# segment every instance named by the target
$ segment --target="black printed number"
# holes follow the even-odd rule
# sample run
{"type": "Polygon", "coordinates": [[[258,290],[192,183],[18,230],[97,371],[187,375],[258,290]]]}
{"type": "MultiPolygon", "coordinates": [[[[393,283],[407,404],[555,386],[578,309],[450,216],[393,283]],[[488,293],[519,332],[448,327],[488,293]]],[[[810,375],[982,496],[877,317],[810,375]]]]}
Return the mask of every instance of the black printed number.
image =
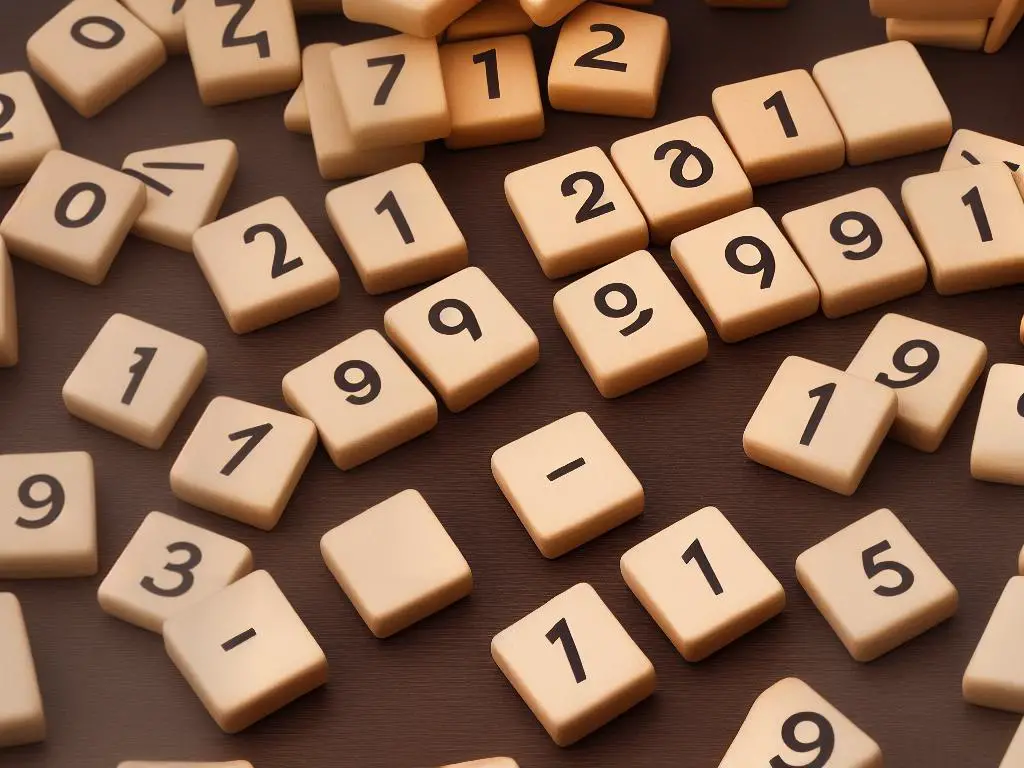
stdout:
{"type": "Polygon", "coordinates": [[[287,240],[282,230],[276,226],[268,223],[252,225],[244,232],[243,239],[246,244],[252,244],[260,234],[267,234],[271,236],[274,246],[274,251],[271,270],[271,279],[276,279],[302,266],[303,262],[301,257],[296,257],[286,262],[287,252],[287,240]]]}
{"type": "Polygon", "coordinates": [[[761,274],[760,286],[762,290],[770,288],[774,278],[776,265],[773,254],[769,246],[762,240],[754,236],[740,236],[731,241],[726,247],[725,252],[726,261],[731,268],[740,273],[750,275],[761,274]],[[740,259],[740,249],[746,246],[751,247],[757,250],[758,260],[752,264],[748,264],[740,259]]]}
{"type": "Polygon", "coordinates": [[[29,477],[22,482],[18,489],[18,497],[21,505],[28,509],[37,510],[48,508],[42,517],[32,519],[19,516],[14,523],[19,527],[32,530],[40,529],[49,526],[58,519],[65,505],[65,492],[63,486],[55,477],[44,474],[37,474],[29,477]],[[33,490],[40,484],[48,488],[46,495],[38,498],[33,494],[33,490]]]}
{"type": "Polygon", "coordinates": [[[884,540],[863,551],[862,556],[863,569],[867,578],[871,579],[880,574],[890,572],[897,574],[900,580],[898,584],[894,586],[879,585],[874,588],[875,593],[884,597],[892,597],[900,595],[910,590],[914,583],[915,578],[913,572],[905,565],[899,562],[891,560],[875,561],[877,556],[891,549],[891,546],[888,541],[884,540]]]}
{"type": "Polygon", "coordinates": [[[499,76],[497,62],[497,50],[493,48],[476,54],[471,58],[474,64],[484,64],[489,100],[499,99],[501,97],[499,76]]]}
{"type": "Polygon", "coordinates": [[[883,246],[883,238],[881,230],[873,218],[864,213],[856,211],[848,211],[839,214],[833,218],[830,227],[831,237],[839,244],[845,246],[865,246],[860,250],[843,250],[842,255],[847,259],[853,261],[865,260],[877,254],[883,246]],[[858,228],[855,233],[850,233],[843,227],[849,223],[854,223],[858,228]]]}
{"type": "Polygon", "coordinates": [[[178,13],[184,8],[185,0],[173,0],[171,11],[172,15],[176,15],[178,13]]]}
{"type": "Polygon", "coordinates": [[[365,405],[374,401],[380,395],[382,383],[379,373],[370,363],[360,360],[351,360],[343,363],[336,368],[334,375],[334,380],[337,387],[345,392],[350,393],[346,400],[354,405],[365,405]],[[350,379],[349,374],[352,372],[359,372],[359,379],[350,379]]]}
{"type": "Polygon", "coordinates": [[[837,386],[835,383],[829,383],[810,390],[807,396],[817,401],[801,437],[800,445],[809,446],[818,429],[837,386]]]}
{"type": "Polygon", "coordinates": [[[813,760],[799,766],[794,766],[788,763],[780,756],[773,757],[770,761],[771,768],[824,768],[831,757],[835,746],[835,735],[833,727],[823,715],[813,712],[800,712],[789,717],[784,723],[781,731],[782,739],[787,748],[800,754],[818,751],[813,760]],[[804,723],[812,723],[817,729],[817,736],[811,741],[801,741],[797,735],[797,728],[804,723]]]}
{"type": "Polygon", "coordinates": [[[398,203],[393,191],[389,191],[374,209],[378,215],[382,215],[386,213],[390,215],[402,239],[405,244],[413,244],[415,239],[404,213],[398,203]]]}
{"type": "Polygon", "coordinates": [[[586,681],[586,673],[580,656],[566,619],[562,618],[547,632],[546,637],[552,645],[560,641],[577,684],[586,681]]]}
{"type": "Polygon", "coordinates": [[[782,90],[776,92],[762,104],[766,110],[775,110],[786,137],[789,138],[796,138],[799,134],[782,90]]]}
{"type": "Polygon", "coordinates": [[[228,435],[228,439],[232,442],[236,442],[240,440],[246,440],[242,446],[220,471],[223,476],[230,476],[237,468],[253,451],[259,444],[273,429],[273,424],[266,423],[238,431],[228,435]]]}
{"type": "Polygon", "coordinates": [[[104,190],[97,184],[90,182],[80,182],[69,187],[58,200],[55,210],[55,216],[57,223],[66,228],[75,229],[84,227],[95,221],[105,208],[107,198],[104,190]],[[81,194],[92,194],[92,201],[87,211],[75,220],[70,217],[70,207],[81,194]]]}
{"type": "Polygon", "coordinates": [[[624,32],[620,27],[606,23],[595,23],[590,26],[590,31],[594,33],[605,33],[611,36],[610,41],[580,56],[574,66],[620,72],[627,72],[628,63],[598,58],[603,55],[618,49],[624,44],[626,38],[624,32]]]}
{"type": "Polygon", "coordinates": [[[597,173],[589,171],[578,171],[565,178],[562,183],[561,190],[563,197],[571,197],[577,194],[576,184],[582,182],[591,186],[590,193],[584,203],[575,216],[576,223],[582,223],[614,211],[616,206],[610,201],[598,205],[604,194],[605,186],[603,179],[597,173]]]}
{"type": "Polygon", "coordinates": [[[162,569],[180,576],[180,581],[178,585],[172,588],[165,588],[158,586],[153,578],[147,576],[140,581],[142,588],[157,596],[171,598],[179,597],[187,593],[194,586],[195,579],[193,571],[201,562],[203,557],[202,552],[196,545],[186,542],[177,542],[167,546],[166,551],[172,555],[182,552],[187,554],[186,560],[181,563],[169,563],[162,569]]]}
{"type": "Polygon", "coordinates": [[[433,305],[428,314],[429,323],[432,329],[441,334],[449,336],[455,336],[466,330],[470,335],[475,342],[482,337],[482,331],[478,319],[470,306],[461,300],[452,298],[440,301],[433,305]],[[443,314],[446,310],[453,310],[458,312],[460,317],[458,323],[450,325],[444,322],[443,314]]]}
{"type": "Polygon", "coordinates": [[[964,205],[968,207],[972,213],[982,242],[991,242],[993,239],[993,235],[988,217],[982,201],[979,188],[976,186],[970,190],[961,198],[964,205]]]}
{"type": "Polygon", "coordinates": [[[406,62],[406,57],[403,53],[367,59],[367,66],[371,68],[386,66],[390,67],[376,93],[373,104],[377,106],[385,105],[406,62]]]}
{"type": "Polygon", "coordinates": [[[100,16],[86,16],[76,21],[71,27],[70,34],[73,40],[83,46],[96,50],[107,50],[115,47],[125,39],[126,33],[123,27],[114,20],[100,16]],[[110,35],[104,39],[97,39],[86,34],[87,29],[94,26],[105,28],[110,35]]]}
{"type": "Polygon", "coordinates": [[[926,340],[917,339],[908,341],[900,345],[894,353],[892,363],[896,370],[909,375],[909,378],[899,380],[893,379],[884,373],[879,373],[874,380],[895,389],[907,388],[916,385],[932,374],[937,368],[940,358],[940,351],[934,343],[926,340]],[[909,360],[910,354],[916,351],[924,351],[925,359],[918,364],[912,364],[909,360]]]}
{"type": "Polygon", "coordinates": [[[721,595],[724,591],[720,581],[712,567],[708,558],[699,540],[696,538],[683,554],[682,557],[683,562],[687,564],[696,561],[705,579],[708,583],[715,595],[721,595]]]}
{"type": "MultiPolygon", "coordinates": [[[[638,308],[638,300],[635,292],[629,285],[622,283],[611,283],[602,287],[595,293],[594,302],[597,309],[604,316],[615,319],[621,319],[633,314],[638,308]],[[613,307],[609,300],[611,296],[616,294],[622,297],[622,307],[613,307]]],[[[620,329],[620,334],[627,337],[645,327],[652,319],[654,312],[653,308],[646,308],[640,311],[636,319],[625,328],[620,329]]]]}
{"type": "MultiPolygon", "coordinates": [[[[12,97],[5,94],[0,93],[0,128],[2,128],[12,120],[16,111],[16,105],[12,97]]],[[[6,132],[0,132],[0,142],[11,140],[14,138],[13,132],[8,131],[6,132]]]]}
{"type": "Polygon", "coordinates": [[[157,352],[157,348],[145,347],[136,347],[133,352],[138,358],[128,370],[131,375],[130,380],[122,396],[121,401],[123,405],[131,405],[136,395],[140,385],[153,361],[157,352]]]}
{"type": "Polygon", "coordinates": [[[239,6],[234,15],[226,25],[222,38],[222,47],[226,48],[239,47],[250,45],[256,45],[259,58],[264,59],[271,56],[268,32],[265,30],[252,35],[238,36],[238,29],[253,8],[256,0],[214,0],[214,6],[219,7],[239,6]]]}
{"type": "Polygon", "coordinates": [[[669,173],[673,183],[680,187],[689,189],[699,187],[711,180],[714,172],[714,165],[710,156],[701,149],[684,140],[671,140],[662,144],[655,150],[654,159],[660,161],[665,160],[672,151],[679,153],[673,158],[669,173]],[[699,172],[691,178],[686,176],[686,165],[690,159],[695,160],[699,167],[699,172]]]}

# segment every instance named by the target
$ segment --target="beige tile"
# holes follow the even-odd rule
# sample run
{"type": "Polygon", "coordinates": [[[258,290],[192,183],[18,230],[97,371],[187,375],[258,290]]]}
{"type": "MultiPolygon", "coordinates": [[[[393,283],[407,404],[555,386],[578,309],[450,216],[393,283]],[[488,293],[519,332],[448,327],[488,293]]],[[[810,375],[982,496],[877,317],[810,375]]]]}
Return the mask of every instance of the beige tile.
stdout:
{"type": "Polygon", "coordinates": [[[437,402],[430,392],[378,331],[368,330],[355,335],[287,374],[283,381],[284,398],[291,408],[315,423],[325,448],[336,465],[343,469],[351,469],[431,430],[437,423],[437,402]]]}
{"type": "Polygon", "coordinates": [[[583,412],[577,412],[546,425],[496,450],[491,458],[491,471],[500,488],[542,554],[548,558],[556,558],[641,514],[644,507],[644,492],[640,482],[591,417],[583,412]]]}
{"type": "Polygon", "coordinates": [[[683,657],[691,662],[700,661],[780,613],[786,605],[786,595],[781,584],[719,510],[713,507],[706,507],[687,516],[636,545],[622,556],[620,566],[624,580],[683,657]]]}
{"type": "Polygon", "coordinates": [[[22,184],[31,177],[47,153],[62,146],[50,117],[30,75],[22,70],[0,74],[0,187],[22,184]]]}
{"type": "Polygon", "coordinates": [[[990,368],[982,400],[971,451],[971,474],[975,479],[1024,486],[1024,366],[1002,363],[997,363],[990,368]]]}
{"type": "Polygon", "coordinates": [[[554,297],[554,310],[559,323],[601,394],[606,397],[618,397],[700,362],[708,355],[708,338],[706,332],[652,255],[646,251],[638,251],[595,271],[560,290],[554,297]]]}
{"type": "Polygon", "coordinates": [[[123,314],[114,314],[104,325],[76,365],[63,387],[62,396],[66,407],[72,415],[151,449],[160,449],[206,373],[207,353],[201,344],[123,314]]]}
{"type": "Polygon", "coordinates": [[[496,663],[558,746],[569,746],[647,698],[656,688],[655,669],[590,584],[580,583],[560,594],[496,635],[491,641],[491,653],[496,663]]]}
{"type": "Polygon", "coordinates": [[[1012,740],[998,768],[1016,768],[1021,765],[1024,765],[1024,722],[1018,727],[1012,740]]]}
{"type": "Polygon", "coordinates": [[[536,25],[544,27],[552,26],[562,19],[585,1],[583,0],[520,0],[521,6],[536,25]]]}
{"type": "Polygon", "coordinates": [[[645,219],[607,156],[599,147],[589,147],[515,171],[506,176],[504,184],[506,197],[545,275],[553,279],[608,263],[648,245],[649,235],[645,219]]]}
{"type": "Polygon", "coordinates": [[[434,38],[456,19],[474,7],[481,0],[341,0],[345,14],[350,20],[386,26],[411,35],[426,38],[434,38]]]}
{"type": "Polygon", "coordinates": [[[18,599],[13,593],[0,593],[0,674],[5,682],[0,692],[0,748],[18,746],[43,741],[46,735],[46,722],[27,629],[18,599]]]}
{"type": "Polygon", "coordinates": [[[161,513],[152,511],[144,520],[99,587],[98,600],[102,609],[114,617],[159,634],[166,620],[215,594],[252,570],[252,553],[248,547],[236,541],[161,513]]]}
{"type": "Polygon", "coordinates": [[[168,654],[216,722],[226,732],[235,734],[327,682],[327,661],[322,650],[267,571],[255,571],[198,604],[165,621],[163,636],[168,654]]]}
{"type": "Polygon", "coordinates": [[[657,108],[663,79],[670,54],[669,22],[662,16],[590,1],[574,13],[562,24],[548,76],[549,105],[558,110],[642,118],[653,118],[657,108]]]}
{"type": "Polygon", "coordinates": [[[966,129],[960,129],[955,132],[944,156],[940,170],[944,171],[973,166],[985,163],[995,163],[1002,162],[1013,171],[1020,171],[1024,166],[1024,146],[992,136],[966,129]]]}
{"type": "Polygon", "coordinates": [[[342,4],[341,0],[291,0],[296,16],[301,15],[340,15],[342,12],[342,4]]]}
{"type": "Polygon", "coordinates": [[[1024,202],[1008,169],[1001,162],[911,177],[902,186],[903,202],[915,234],[927,259],[937,293],[948,295],[994,287],[1024,281],[1024,202]]]}
{"type": "Polygon", "coordinates": [[[182,449],[170,472],[171,489],[177,497],[193,505],[228,517],[264,530],[272,530],[278,523],[316,447],[317,437],[315,425],[308,419],[228,397],[217,397],[212,400],[182,449]]]}
{"type": "Polygon", "coordinates": [[[162,40],[135,16],[115,0],[73,0],[28,39],[27,53],[32,69],[81,115],[87,117],[95,116],[142,82],[165,63],[167,56],[162,40]]]}
{"type": "Polygon", "coordinates": [[[4,241],[0,237],[0,368],[11,367],[18,363],[19,355],[19,344],[14,277],[10,259],[4,241]]]}
{"type": "Polygon", "coordinates": [[[134,224],[133,231],[136,235],[187,253],[192,253],[192,237],[197,230],[215,219],[234,179],[238,165],[238,152],[233,140],[223,139],[135,152],[127,156],[122,164],[122,170],[146,184],[146,205],[134,224]]]}
{"type": "Polygon", "coordinates": [[[442,768],[519,768],[518,764],[515,760],[505,757],[498,757],[494,758],[487,758],[443,766],[442,768]]]}
{"type": "Polygon", "coordinates": [[[523,9],[518,0],[482,0],[480,2],[449,25],[445,34],[446,41],[451,42],[492,37],[527,32],[534,27],[533,21],[523,9]]]}
{"type": "Polygon", "coordinates": [[[819,305],[819,288],[778,226],[763,208],[750,208],[676,237],[672,242],[671,251],[673,259],[710,316],[720,337],[727,342],[737,342],[800,320],[816,313],[819,305]]]}
{"type": "Polygon", "coordinates": [[[329,192],[326,198],[327,213],[366,291],[372,294],[380,294],[443,277],[469,266],[469,255],[465,238],[423,166],[415,162],[344,185],[329,192]]]}
{"type": "Polygon", "coordinates": [[[1024,619],[1024,576],[1014,576],[1006,585],[995,607],[964,674],[962,686],[964,699],[976,705],[1017,712],[1024,712],[1024,659],[1019,652],[1019,629],[1024,619]]]}
{"type": "Polygon", "coordinates": [[[887,387],[802,358],[790,356],[784,360],[744,430],[743,449],[749,458],[761,464],[844,495],[853,495],[896,417],[897,401],[895,393],[887,387]]]}
{"type": "Polygon", "coordinates": [[[534,332],[485,274],[478,267],[468,267],[394,305],[385,312],[384,323],[388,338],[425,374],[452,412],[463,411],[532,367],[539,359],[539,342],[534,332]]]}
{"type": "Polygon", "coordinates": [[[0,231],[11,254],[91,285],[98,285],[103,281],[124,241],[146,203],[145,186],[140,182],[100,164],[55,149],[48,154],[0,223],[0,231]]]}
{"type": "Polygon", "coordinates": [[[750,207],[754,199],[751,184],[720,130],[709,117],[700,115],[615,141],[610,151],[615,165],[647,219],[653,242],[666,245],[674,236],[750,207]]]}
{"type": "Polygon", "coordinates": [[[982,48],[988,31],[989,22],[988,18],[969,20],[928,20],[894,19],[886,19],[886,34],[889,41],[905,40],[918,45],[925,45],[963,50],[978,50],[982,48]]]}
{"type": "Polygon", "coordinates": [[[185,0],[122,0],[123,4],[160,38],[169,54],[187,54],[187,44],[184,17],[185,0]]]}
{"type": "Polygon", "coordinates": [[[749,768],[753,765],[792,766],[818,766],[832,768],[882,768],[882,754],[878,744],[807,684],[797,678],[788,678],[779,681],[757,697],[740,729],[721,762],[718,768],[749,768]]]}
{"type": "Polygon", "coordinates": [[[956,20],[989,18],[993,16],[1002,0],[870,0],[870,12],[877,17],[926,20],[956,20]]]}
{"type": "Polygon", "coordinates": [[[984,50],[988,53],[998,52],[1003,46],[1024,17],[1024,0],[1002,0],[996,10],[985,41],[984,50]]]}
{"type": "Polygon", "coordinates": [[[284,123],[287,130],[297,133],[311,135],[311,127],[305,85],[302,81],[287,103],[284,114],[284,123]]]}
{"type": "Polygon", "coordinates": [[[169,762],[161,761],[128,761],[120,763],[116,768],[253,768],[252,764],[247,761],[239,760],[240,761],[218,762],[185,762],[173,761],[169,762]]]}
{"type": "Polygon", "coordinates": [[[184,10],[189,52],[200,96],[204,104],[212,106],[256,98],[293,89],[301,82],[301,61],[298,37],[291,0],[256,0],[246,3],[223,3],[216,0],[188,0],[184,10]]]}
{"type": "Polygon", "coordinates": [[[812,73],[837,121],[845,139],[848,163],[860,165],[940,147],[948,143],[952,133],[951,113],[914,44],[904,41],[896,41],[824,59],[814,66],[812,73]]]}
{"type": "Polygon", "coordinates": [[[981,341],[956,332],[900,315],[890,313],[881,318],[848,367],[847,372],[854,376],[886,385],[896,392],[899,411],[889,436],[921,451],[934,452],[940,446],[952,423],[984,368],[988,356],[986,345],[981,341]]]}

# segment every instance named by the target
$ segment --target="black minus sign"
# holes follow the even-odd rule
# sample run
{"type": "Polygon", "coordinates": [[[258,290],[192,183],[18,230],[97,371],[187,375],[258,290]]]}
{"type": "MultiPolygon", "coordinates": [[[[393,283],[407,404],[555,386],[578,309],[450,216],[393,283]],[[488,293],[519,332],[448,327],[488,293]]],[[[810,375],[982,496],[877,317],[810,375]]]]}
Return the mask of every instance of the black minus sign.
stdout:
{"type": "Polygon", "coordinates": [[[580,457],[562,466],[548,474],[546,478],[550,481],[554,481],[584,466],[586,462],[584,458],[580,457]]]}
{"type": "Polygon", "coordinates": [[[250,628],[223,643],[221,647],[226,652],[230,651],[251,639],[256,637],[257,633],[254,628],[250,628]]]}

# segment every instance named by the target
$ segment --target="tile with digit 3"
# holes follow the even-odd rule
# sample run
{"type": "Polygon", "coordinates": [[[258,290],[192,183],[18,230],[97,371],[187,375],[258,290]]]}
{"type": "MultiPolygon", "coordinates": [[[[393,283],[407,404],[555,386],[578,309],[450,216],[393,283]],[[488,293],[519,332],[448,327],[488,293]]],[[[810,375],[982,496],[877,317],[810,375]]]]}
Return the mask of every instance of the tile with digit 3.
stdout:
{"type": "Polygon", "coordinates": [[[22,71],[0,73],[0,188],[27,182],[48,152],[62,148],[59,137],[37,89],[29,73],[22,71]]]}
{"type": "Polygon", "coordinates": [[[13,271],[10,258],[2,237],[0,237],[0,368],[11,367],[17,365],[19,358],[19,337],[17,320],[16,295],[13,271]]]}
{"type": "Polygon", "coordinates": [[[944,171],[987,163],[1003,162],[1011,171],[1017,172],[1024,168],[1024,146],[1003,139],[966,129],[959,129],[954,133],[943,159],[940,170],[944,171]]]}
{"type": "Polygon", "coordinates": [[[970,464],[972,477],[979,480],[1017,485],[1024,485],[1024,366],[1004,363],[991,365],[985,387],[972,443],[970,464]]]}
{"type": "Polygon", "coordinates": [[[534,27],[533,21],[523,9],[519,0],[481,0],[478,4],[451,23],[445,33],[445,41],[450,42],[484,38],[528,32],[534,27]]]}
{"type": "Polygon", "coordinates": [[[1020,713],[1024,713],[1024,663],[1019,652],[1019,628],[1024,620],[1024,576],[1015,576],[1009,580],[997,602],[963,676],[962,690],[965,700],[976,705],[1020,713]]]}
{"type": "Polygon", "coordinates": [[[0,679],[5,680],[0,692],[0,748],[19,746],[43,741],[46,737],[47,727],[45,714],[28,632],[18,598],[13,593],[0,593],[0,679]]]}
{"type": "Polygon", "coordinates": [[[138,17],[143,23],[159,36],[169,54],[187,54],[187,45],[184,15],[185,0],[122,0],[125,7],[138,17]]]}
{"type": "Polygon", "coordinates": [[[450,24],[465,13],[469,12],[481,0],[335,0],[341,2],[344,13],[352,21],[382,25],[410,35],[426,38],[436,37],[450,24]]]}

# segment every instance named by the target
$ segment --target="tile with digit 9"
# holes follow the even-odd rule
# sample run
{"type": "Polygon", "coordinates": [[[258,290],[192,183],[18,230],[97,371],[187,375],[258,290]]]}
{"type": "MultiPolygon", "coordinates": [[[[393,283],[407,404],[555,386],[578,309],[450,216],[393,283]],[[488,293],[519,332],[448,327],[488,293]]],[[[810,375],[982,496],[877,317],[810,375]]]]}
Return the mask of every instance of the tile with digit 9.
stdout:
{"type": "Polygon", "coordinates": [[[1019,628],[1024,620],[1024,576],[1013,576],[1006,585],[993,611],[965,672],[962,683],[963,696],[969,702],[977,705],[1020,713],[1024,713],[1024,660],[1019,652],[1019,628]]]}
{"type": "Polygon", "coordinates": [[[48,153],[61,148],[60,140],[35,84],[27,72],[15,71],[0,74],[0,187],[20,184],[28,180],[48,153]]]}
{"type": "Polygon", "coordinates": [[[11,367],[17,364],[19,357],[19,339],[17,321],[16,298],[13,271],[9,255],[2,237],[0,237],[0,368],[11,367]]]}
{"type": "Polygon", "coordinates": [[[971,451],[971,474],[975,479],[1024,486],[1024,366],[1002,363],[990,367],[982,400],[971,451]]]}
{"type": "Polygon", "coordinates": [[[123,4],[160,38],[169,54],[187,54],[187,43],[184,16],[185,0],[122,0],[123,4]]]}
{"type": "Polygon", "coordinates": [[[0,691],[0,748],[19,746],[44,741],[47,729],[45,714],[27,629],[19,601],[13,593],[0,593],[0,678],[5,682],[0,691]]]}
{"type": "Polygon", "coordinates": [[[352,21],[381,25],[412,35],[424,38],[434,38],[456,19],[473,8],[481,0],[338,0],[342,5],[345,15],[352,21]]]}
{"type": "Polygon", "coordinates": [[[992,136],[966,129],[960,129],[955,132],[944,156],[940,170],[945,171],[988,163],[1003,162],[1012,172],[1017,172],[1024,168],[1024,146],[992,136]]]}
{"type": "Polygon", "coordinates": [[[445,33],[445,41],[452,42],[529,32],[535,24],[522,7],[519,0],[481,0],[478,4],[451,23],[445,33]]]}

